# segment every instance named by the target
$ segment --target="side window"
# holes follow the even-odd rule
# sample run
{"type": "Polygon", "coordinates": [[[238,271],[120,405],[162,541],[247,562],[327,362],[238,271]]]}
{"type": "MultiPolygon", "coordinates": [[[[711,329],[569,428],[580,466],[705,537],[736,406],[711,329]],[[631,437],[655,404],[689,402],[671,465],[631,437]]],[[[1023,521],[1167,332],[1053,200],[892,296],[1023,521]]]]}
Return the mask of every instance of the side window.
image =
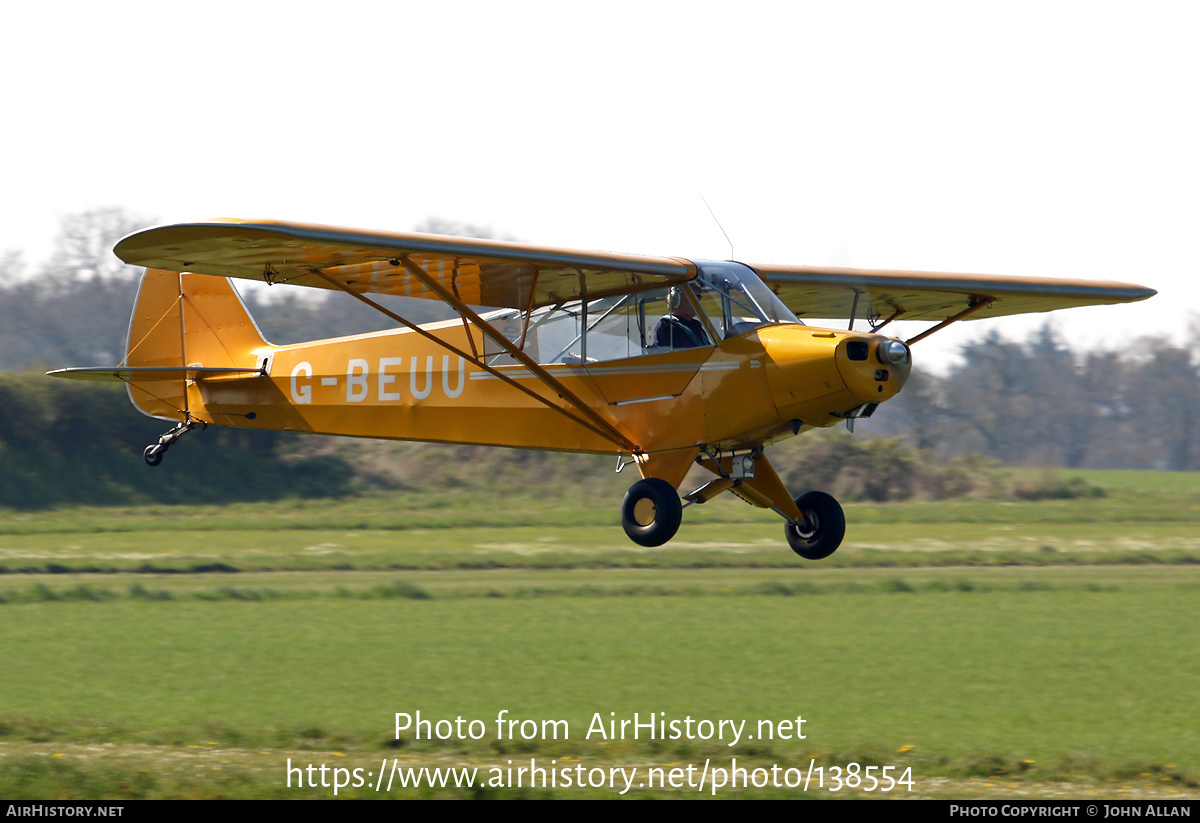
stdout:
{"type": "MultiPolygon", "coordinates": [[[[524,313],[514,309],[503,309],[483,314],[482,318],[488,322],[516,347],[521,348],[524,331],[524,313]]],[[[512,364],[517,362],[497,343],[489,337],[483,335],[483,356],[488,363],[494,365],[498,362],[512,364]]],[[[531,356],[536,357],[536,348],[526,345],[523,350],[531,356]]]]}
{"type": "MultiPolygon", "coordinates": [[[[574,364],[593,363],[635,357],[683,348],[712,345],[707,330],[692,301],[681,291],[663,288],[584,301],[573,301],[537,310],[530,316],[523,349],[543,364],[561,363],[574,364]]],[[[513,358],[503,357],[495,362],[508,363],[513,358]]]]}
{"type": "Polygon", "coordinates": [[[737,327],[739,320],[733,310],[734,308],[724,291],[710,287],[704,289],[699,299],[704,310],[720,338],[725,339],[737,333],[733,330],[737,327]]]}
{"type": "Polygon", "coordinates": [[[529,351],[530,345],[535,347],[537,362],[542,363],[568,363],[577,364],[585,361],[583,337],[584,319],[583,305],[581,301],[571,301],[552,307],[548,307],[534,312],[530,319],[526,351],[529,351]]]}
{"type": "Polygon", "coordinates": [[[646,294],[616,296],[589,301],[588,307],[589,321],[586,337],[588,361],[594,362],[635,357],[645,354],[648,346],[646,304],[646,294]]]}
{"type": "MultiPolygon", "coordinates": [[[[581,301],[575,300],[537,309],[528,315],[513,309],[498,310],[483,316],[510,341],[539,363],[576,365],[630,358],[682,349],[714,345],[699,304],[708,305],[708,299],[697,294],[698,288],[690,284],[581,301]]],[[[490,365],[517,365],[517,361],[492,340],[484,339],[484,356],[490,365]]],[[[720,302],[713,304],[715,310],[720,311],[720,302]]]]}

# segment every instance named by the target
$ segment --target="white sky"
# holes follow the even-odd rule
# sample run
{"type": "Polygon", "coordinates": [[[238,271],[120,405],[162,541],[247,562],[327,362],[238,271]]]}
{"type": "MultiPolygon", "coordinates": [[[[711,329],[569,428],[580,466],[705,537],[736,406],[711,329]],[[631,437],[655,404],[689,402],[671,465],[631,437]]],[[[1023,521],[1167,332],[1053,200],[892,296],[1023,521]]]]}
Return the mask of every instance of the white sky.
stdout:
{"type": "MultiPolygon", "coordinates": [[[[218,216],[273,218],[405,231],[429,215],[486,224],[531,243],[690,257],[728,258],[728,246],[700,199],[706,197],[733,239],[737,260],[1118,279],[1155,287],[1161,295],[1139,305],[1057,314],[1059,328],[1078,342],[1115,346],[1145,332],[1183,337],[1189,318],[1200,312],[1196,235],[1200,213],[1200,116],[1196,115],[1200,5],[1184,2],[822,2],[732,3],[331,2],[27,3],[5,9],[0,63],[4,104],[0,250],[24,250],[31,267],[45,256],[63,214],[114,204],[165,223],[218,216]]],[[[918,345],[917,359],[930,360],[991,328],[1019,337],[1046,318],[960,325],[918,345]]]]}

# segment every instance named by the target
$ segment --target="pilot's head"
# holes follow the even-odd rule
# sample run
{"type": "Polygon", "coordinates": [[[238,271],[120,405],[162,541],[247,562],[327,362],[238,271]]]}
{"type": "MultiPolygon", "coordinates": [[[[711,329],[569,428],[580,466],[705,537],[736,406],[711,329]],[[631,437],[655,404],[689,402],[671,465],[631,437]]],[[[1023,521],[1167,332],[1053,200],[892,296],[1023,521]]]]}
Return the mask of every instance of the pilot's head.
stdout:
{"type": "Polygon", "coordinates": [[[671,314],[675,316],[690,319],[695,317],[695,310],[691,301],[684,296],[683,287],[679,286],[674,286],[670,288],[668,295],[668,304],[671,314]]]}

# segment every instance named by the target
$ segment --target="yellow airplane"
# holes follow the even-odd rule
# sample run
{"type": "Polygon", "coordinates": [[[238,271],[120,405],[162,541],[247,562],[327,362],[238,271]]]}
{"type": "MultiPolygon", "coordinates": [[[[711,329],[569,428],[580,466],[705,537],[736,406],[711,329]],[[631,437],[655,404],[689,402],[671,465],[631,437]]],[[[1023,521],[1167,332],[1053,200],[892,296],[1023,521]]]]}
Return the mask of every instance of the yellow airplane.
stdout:
{"type": "Polygon", "coordinates": [[[835,498],[816,490],[793,499],[763,451],[768,445],[809,430],[867,417],[905,385],[913,343],[958,320],[1143,300],[1156,293],[1142,286],[1100,281],[763,265],[581,251],[457,237],[380,232],[268,221],[224,220],[149,228],[120,240],[114,252],[127,263],[146,266],[131,319],[126,357],[119,366],[60,369],[51,376],[125,382],[133,405],[146,414],[177,423],[143,454],[148,465],[158,465],[172,443],[195,426],[209,424],[310,433],[617,454],[617,471],[632,463],[642,476],[626,493],[620,513],[627,536],[643,546],[659,546],[674,537],[686,505],[703,503],[724,491],[783,516],[788,544],[805,559],[820,559],[834,552],[844,537],[845,517],[835,498]],[[227,277],[340,290],[396,321],[397,329],[280,347],[266,342],[227,277]],[[417,326],[389,308],[376,294],[442,300],[459,318],[417,326]],[[879,333],[896,319],[933,321],[935,326],[905,341],[879,333]],[[694,463],[712,472],[713,480],[679,497],[677,489],[694,463]],[[804,325],[800,317],[849,321],[845,330],[804,325]],[[870,331],[853,330],[860,318],[870,331]]]}

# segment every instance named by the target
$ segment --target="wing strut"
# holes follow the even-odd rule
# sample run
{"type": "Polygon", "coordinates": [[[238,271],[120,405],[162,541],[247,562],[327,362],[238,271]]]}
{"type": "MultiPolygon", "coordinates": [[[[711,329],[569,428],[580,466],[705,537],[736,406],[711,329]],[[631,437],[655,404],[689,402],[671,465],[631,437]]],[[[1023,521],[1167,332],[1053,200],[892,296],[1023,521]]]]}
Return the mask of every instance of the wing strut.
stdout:
{"type": "Polygon", "coordinates": [[[405,269],[445,302],[469,320],[484,333],[534,374],[561,398],[566,400],[579,412],[594,423],[593,430],[597,427],[608,433],[604,436],[631,452],[640,450],[631,441],[546,370],[480,317],[469,307],[404,255],[400,260],[405,269]]]}
{"type": "MultiPolygon", "coordinates": [[[[867,318],[872,333],[876,333],[882,328],[906,312],[901,308],[897,308],[887,319],[875,326],[871,317],[867,318]]],[[[877,315],[874,319],[878,319],[877,315]]]]}
{"type": "MultiPolygon", "coordinates": [[[[457,348],[363,295],[358,293],[319,270],[313,269],[312,273],[322,278],[338,289],[365,303],[386,316],[433,342],[470,362],[550,408],[561,413],[573,421],[615,444],[623,450],[634,452],[641,450],[610,426],[600,428],[525,386],[474,356],[457,348]]],[[[552,389],[558,381],[551,381],[552,389]]]]}
{"type": "Polygon", "coordinates": [[[974,299],[970,306],[966,309],[939,323],[933,327],[905,341],[906,345],[912,345],[953,323],[970,315],[988,306],[996,299],[992,297],[974,299]]]}

